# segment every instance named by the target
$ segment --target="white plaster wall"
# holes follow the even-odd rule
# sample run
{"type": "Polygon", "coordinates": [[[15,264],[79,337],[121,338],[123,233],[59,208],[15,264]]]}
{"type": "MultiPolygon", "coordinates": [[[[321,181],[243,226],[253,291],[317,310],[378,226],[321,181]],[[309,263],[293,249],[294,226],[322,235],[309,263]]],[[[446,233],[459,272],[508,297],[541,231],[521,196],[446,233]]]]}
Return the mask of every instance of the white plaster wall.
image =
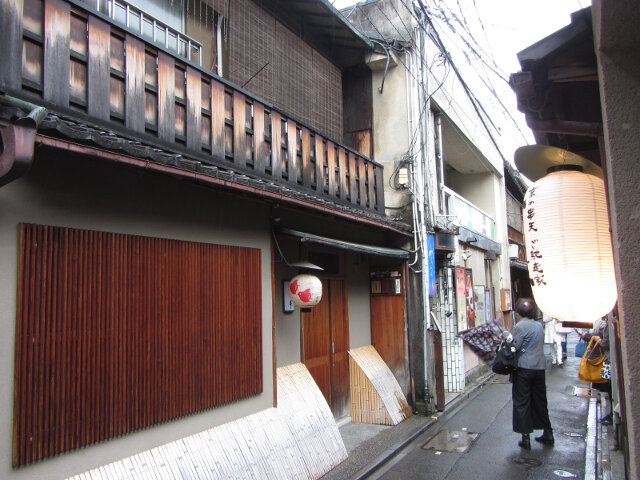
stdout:
{"type": "MultiPolygon", "coordinates": [[[[407,202],[407,192],[391,189],[389,181],[397,164],[409,150],[410,134],[416,126],[408,124],[407,81],[405,69],[400,62],[397,66],[390,67],[387,73],[382,94],[377,91],[382,82],[383,71],[374,71],[372,75],[374,159],[384,165],[384,176],[385,204],[392,207],[403,205],[407,202]]],[[[391,215],[396,215],[397,210],[391,210],[387,212],[391,215]]]]}
{"type": "Polygon", "coordinates": [[[273,406],[272,339],[271,331],[272,315],[270,232],[267,209],[264,205],[217,193],[204,187],[165,176],[85,158],[55,158],[50,154],[40,155],[28,176],[0,188],[0,326],[4,334],[0,337],[0,475],[3,480],[63,478],[273,406]],[[103,442],[14,470],[11,466],[11,454],[14,360],[14,330],[16,310],[17,246],[17,224],[25,222],[174,239],[257,248],[261,249],[262,305],[263,393],[250,398],[103,442]]]}
{"type": "Polygon", "coordinates": [[[499,208],[496,204],[495,192],[496,184],[496,178],[494,174],[488,173],[465,175],[452,172],[448,177],[448,183],[450,188],[490,216],[496,219],[496,213],[499,208]]]}
{"type": "MultiPolygon", "coordinates": [[[[448,66],[447,69],[438,68],[437,64],[431,70],[432,74],[429,79],[430,89],[433,93],[433,99],[447,116],[470,141],[483,154],[487,169],[502,172],[502,159],[498,154],[485,128],[478,118],[473,106],[468,98],[467,94],[458,79],[448,66]],[[441,88],[434,90],[442,84],[441,88]]],[[[437,48],[432,45],[432,49],[437,48]]]]}
{"type": "Polygon", "coordinates": [[[369,279],[369,267],[364,256],[349,255],[347,259],[348,279],[347,285],[348,297],[349,328],[350,349],[371,345],[371,319],[370,302],[369,279]]]}
{"type": "Polygon", "coordinates": [[[295,308],[293,312],[285,313],[283,309],[283,300],[285,293],[288,297],[288,292],[283,292],[283,281],[291,279],[298,274],[298,270],[287,266],[286,262],[293,262],[298,261],[298,248],[297,243],[277,235],[277,246],[274,253],[275,289],[276,361],[278,367],[285,366],[301,362],[301,352],[300,348],[301,334],[300,308],[295,308]],[[280,256],[280,251],[284,257],[284,261],[280,256]]]}
{"type": "Polygon", "coordinates": [[[465,374],[477,367],[485,364],[475,353],[469,346],[466,342],[463,342],[464,367],[465,374]]]}
{"type": "MultiPolygon", "coordinates": [[[[494,263],[498,270],[498,277],[494,271],[494,282],[497,283],[495,291],[494,305],[497,306],[496,310],[500,311],[501,302],[500,293],[500,289],[511,289],[511,278],[510,259],[508,249],[508,229],[506,197],[506,188],[503,175],[499,177],[494,177],[494,200],[496,207],[496,239],[501,245],[501,254],[494,263]]],[[[507,318],[512,314],[509,312],[503,312],[503,320],[507,323],[507,318]]],[[[513,291],[511,295],[513,299],[513,291]]]]}

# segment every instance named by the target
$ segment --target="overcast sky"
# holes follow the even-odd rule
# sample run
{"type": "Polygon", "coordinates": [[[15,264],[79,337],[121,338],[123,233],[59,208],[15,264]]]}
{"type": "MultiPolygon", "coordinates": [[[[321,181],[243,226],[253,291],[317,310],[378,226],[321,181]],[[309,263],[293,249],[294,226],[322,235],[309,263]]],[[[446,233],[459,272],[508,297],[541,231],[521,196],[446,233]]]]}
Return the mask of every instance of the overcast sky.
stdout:
{"type": "MultiPolygon", "coordinates": [[[[451,0],[446,3],[451,4],[453,9],[459,3],[464,10],[478,14],[468,16],[469,22],[479,16],[482,20],[492,50],[498,63],[505,66],[501,69],[510,74],[520,69],[515,55],[521,50],[554,32],[570,23],[570,14],[585,7],[590,6],[589,0],[451,0]]],[[[329,0],[336,8],[340,9],[354,5],[358,2],[351,0],[329,0]]],[[[428,6],[435,3],[431,0],[422,0],[428,6]]],[[[408,3],[412,0],[404,0],[408,3]]]]}

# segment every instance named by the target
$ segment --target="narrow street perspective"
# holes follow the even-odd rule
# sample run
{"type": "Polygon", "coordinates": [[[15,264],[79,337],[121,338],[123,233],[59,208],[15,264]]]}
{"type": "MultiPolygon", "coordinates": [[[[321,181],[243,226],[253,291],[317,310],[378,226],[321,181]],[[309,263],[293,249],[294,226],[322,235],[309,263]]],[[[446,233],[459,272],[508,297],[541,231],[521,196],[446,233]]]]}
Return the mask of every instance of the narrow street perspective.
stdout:
{"type": "MultiPolygon", "coordinates": [[[[368,438],[371,433],[356,425],[347,425],[341,428],[351,458],[321,478],[325,480],[354,479],[408,480],[413,479],[456,480],[500,478],[508,479],[597,478],[624,478],[622,453],[616,449],[613,428],[598,421],[605,414],[597,393],[576,378],[580,359],[569,354],[563,367],[550,366],[546,373],[549,412],[556,443],[552,446],[532,441],[532,450],[522,450],[517,443],[521,437],[512,431],[511,385],[508,376],[490,374],[472,387],[467,395],[458,402],[451,401],[451,408],[402,432],[392,432],[393,428],[379,430],[374,437],[368,438]]],[[[573,354],[577,335],[570,336],[568,351],[573,354]]]]}
{"type": "Polygon", "coordinates": [[[631,0],[0,0],[0,343],[0,480],[180,480],[533,479],[640,480],[640,175],[640,7],[631,0]]]}

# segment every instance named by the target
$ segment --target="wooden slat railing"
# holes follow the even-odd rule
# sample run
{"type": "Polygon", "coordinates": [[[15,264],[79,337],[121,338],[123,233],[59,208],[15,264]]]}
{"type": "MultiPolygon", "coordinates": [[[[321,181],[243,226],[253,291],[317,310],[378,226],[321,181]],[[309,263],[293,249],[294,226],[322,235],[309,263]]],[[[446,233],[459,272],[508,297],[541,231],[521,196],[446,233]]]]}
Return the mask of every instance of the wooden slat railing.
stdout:
{"type": "Polygon", "coordinates": [[[0,51],[3,68],[0,72],[0,90],[44,106],[55,112],[79,117],[114,131],[187,155],[200,161],[267,178],[296,189],[306,189],[325,199],[383,213],[384,209],[382,166],[292,120],[286,113],[155,44],[146,42],[132,30],[126,29],[77,0],[0,0],[0,41],[9,47],[0,51]]]}

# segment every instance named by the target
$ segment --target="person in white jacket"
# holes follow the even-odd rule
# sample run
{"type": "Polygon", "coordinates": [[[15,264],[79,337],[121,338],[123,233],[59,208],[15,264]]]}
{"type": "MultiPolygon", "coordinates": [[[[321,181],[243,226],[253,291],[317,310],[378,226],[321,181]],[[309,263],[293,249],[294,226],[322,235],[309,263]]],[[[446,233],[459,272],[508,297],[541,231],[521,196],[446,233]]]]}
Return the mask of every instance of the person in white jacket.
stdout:
{"type": "MultiPolygon", "coordinates": [[[[562,322],[557,320],[555,328],[556,328],[556,335],[559,339],[562,349],[562,355],[561,357],[562,361],[566,360],[567,356],[567,343],[568,335],[572,330],[571,328],[562,326],[562,322]]],[[[558,364],[561,366],[563,362],[561,362],[558,364]]]]}
{"type": "Polygon", "coordinates": [[[561,336],[557,331],[556,327],[559,323],[556,319],[546,314],[543,314],[544,332],[544,343],[549,345],[552,359],[552,364],[555,365],[562,366],[563,364],[562,343],[561,345],[562,340],[561,336]]]}

